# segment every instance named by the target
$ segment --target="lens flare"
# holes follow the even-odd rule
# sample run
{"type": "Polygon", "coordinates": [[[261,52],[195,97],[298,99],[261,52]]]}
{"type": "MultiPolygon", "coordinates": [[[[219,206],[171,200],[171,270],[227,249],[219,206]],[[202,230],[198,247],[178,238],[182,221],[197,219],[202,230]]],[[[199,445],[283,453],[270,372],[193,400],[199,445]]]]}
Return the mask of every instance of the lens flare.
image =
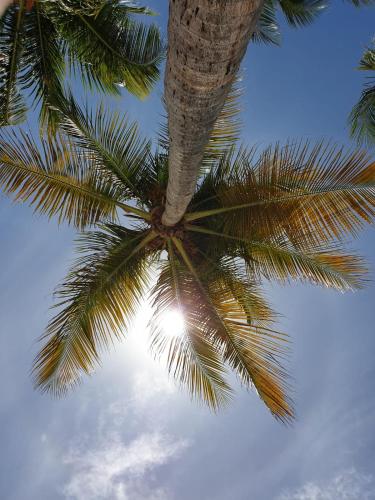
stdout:
{"type": "Polygon", "coordinates": [[[175,310],[165,312],[161,320],[161,328],[164,334],[169,337],[178,337],[182,336],[185,328],[185,323],[183,315],[179,311],[175,310]]]}

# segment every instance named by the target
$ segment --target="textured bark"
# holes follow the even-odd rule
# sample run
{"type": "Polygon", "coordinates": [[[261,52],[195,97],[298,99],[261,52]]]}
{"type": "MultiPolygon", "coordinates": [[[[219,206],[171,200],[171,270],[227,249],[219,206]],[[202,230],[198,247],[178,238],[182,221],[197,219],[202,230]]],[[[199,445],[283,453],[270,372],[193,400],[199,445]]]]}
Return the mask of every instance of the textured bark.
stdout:
{"type": "Polygon", "coordinates": [[[170,0],[169,9],[168,38],[168,53],[165,77],[165,98],[168,115],[168,127],[170,140],[169,161],[169,178],[165,211],[162,220],[164,225],[171,226],[177,223],[183,216],[195,190],[199,168],[202,160],[204,149],[207,144],[214,125],[237,73],[249,40],[255,28],[264,0],[170,0]]]}

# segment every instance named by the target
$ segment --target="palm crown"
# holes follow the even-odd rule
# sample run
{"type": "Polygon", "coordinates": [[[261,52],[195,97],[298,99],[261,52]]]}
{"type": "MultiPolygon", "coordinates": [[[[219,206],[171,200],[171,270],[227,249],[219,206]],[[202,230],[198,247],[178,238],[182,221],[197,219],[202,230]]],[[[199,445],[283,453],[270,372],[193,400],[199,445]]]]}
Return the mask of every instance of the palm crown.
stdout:
{"type": "Polygon", "coordinates": [[[128,91],[140,97],[146,96],[159,75],[158,66],[161,56],[161,43],[158,29],[153,25],[147,26],[132,19],[132,14],[151,14],[148,9],[134,6],[120,0],[83,0],[79,2],[73,2],[69,0],[37,0],[31,1],[19,0],[9,7],[0,22],[0,125],[13,125],[24,120],[26,108],[25,97],[30,96],[35,103],[41,103],[41,121],[51,127],[54,123],[55,113],[48,104],[52,94],[62,96],[66,66],[88,86],[114,93],[119,93],[118,85],[125,86],[128,91]]]}
{"type": "Polygon", "coordinates": [[[94,114],[79,108],[70,95],[62,101],[59,113],[61,136],[37,143],[24,132],[2,131],[0,137],[0,182],[4,191],[38,211],[75,225],[82,233],[78,240],[79,258],[58,291],[60,311],[48,324],[43,346],[34,363],[35,383],[44,390],[60,395],[77,383],[83,373],[90,373],[99,359],[100,352],[127,331],[141,301],[150,288],[154,311],[151,323],[151,347],[155,355],[165,359],[170,373],[196,397],[216,410],[231,398],[232,390],[226,378],[227,370],[232,368],[245,387],[254,387],[274,416],[286,422],[293,418],[292,403],[288,396],[287,374],[281,363],[287,349],[287,337],[273,329],[275,315],[261,294],[260,285],[263,279],[276,279],[284,282],[296,278],[342,290],[360,288],[365,269],[360,257],[344,254],[341,245],[344,235],[356,233],[364,223],[371,221],[375,208],[375,165],[361,152],[347,152],[322,142],[312,146],[302,143],[270,147],[261,153],[234,146],[235,101],[231,95],[207,146],[196,193],[183,220],[173,228],[161,225],[167,178],[167,137],[163,137],[160,149],[153,153],[150,142],[141,139],[136,126],[118,115],[110,115],[101,108],[94,114]],[[178,309],[184,316],[183,336],[167,336],[160,325],[164,312],[178,309]]]}

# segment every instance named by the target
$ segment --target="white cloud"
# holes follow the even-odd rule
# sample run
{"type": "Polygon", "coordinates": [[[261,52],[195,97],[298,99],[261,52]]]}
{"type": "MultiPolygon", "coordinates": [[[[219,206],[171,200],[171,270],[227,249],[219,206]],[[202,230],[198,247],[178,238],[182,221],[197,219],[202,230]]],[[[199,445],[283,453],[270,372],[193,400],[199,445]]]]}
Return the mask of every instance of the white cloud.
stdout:
{"type": "Polygon", "coordinates": [[[90,449],[84,448],[75,448],[64,458],[64,462],[73,468],[73,473],[68,483],[64,488],[63,492],[66,498],[77,500],[134,500],[139,499],[146,500],[163,500],[169,498],[164,490],[151,490],[145,479],[145,475],[157,467],[177,458],[188,445],[186,440],[175,441],[167,435],[160,432],[145,433],[126,444],[119,438],[112,437],[111,441],[107,443],[101,442],[99,446],[90,449]]]}
{"type": "Polygon", "coordinates": [[[372,474],[365,475],[352,468],[337,475],[326,483],[311,482],[307,483],[297,490],[284,493],[276,499],[278,500],[374,500],[375,496],[375,478],[372,474]]]}

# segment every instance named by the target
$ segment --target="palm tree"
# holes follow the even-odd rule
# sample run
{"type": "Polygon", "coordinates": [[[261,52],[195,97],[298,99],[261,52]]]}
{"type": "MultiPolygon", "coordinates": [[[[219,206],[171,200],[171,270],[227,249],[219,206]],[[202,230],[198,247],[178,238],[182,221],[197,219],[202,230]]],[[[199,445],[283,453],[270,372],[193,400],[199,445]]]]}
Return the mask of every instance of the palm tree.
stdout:
{"type": "MultiPolygon", "coordinates": [[[[168,35],[169,42],[165,80],[165,100],[168,113],[168,127],[170,138],[169,163],[169,179],[166,208],[162,222],[169,227],[181,220],[193,196],[204,150],[216,121],[237,74],[249,40],[279,43],[279,32],[276,13],[279,8],[290,25],[297,27],[311,23],[322,11],[328,2],[324,0],[226,0],[228,1],[174,0],[170,2],[169,14],[168,35]]],[[[374,4],[374,0],[349,0],[356,6],[374,4]]]]}
{"type": "Polygon", "coordinates": [[[133,6],[120,0],[82,0],[78,2],[69,0],[18,0],[9,7],[0,21],[0,125],[14,125],[24,120],[26,109],[25,97],[31,97],[34,104],[41,103],[41,122],[54,128],[55,113],[49,105],[50,96],[56,94],[61,98],[64,78],[68,66],[72,75],[80,77],[87,87],[100,89],[115,94],[119,93],[119,85],[126,87],[128,91],[142,98],[146,96],[159,75],[158,66],[161,56],[161,43],[158,29],[153,25],[147,26],[133,20],[132,14],[150,14],[149,9],[133,6]]]}
{"type": "MultiPolygon", "coordinates": [[[[370,77],[362,93],[360,100],[354,107],[350,115],[351,135],[357,139],[358,143],[373,145],[375,141],[375,90],[374,77],[370,77]]],[[[367,71],[375,71],[375,48],[369,48],[364,54],[360,63],[359,69],[367,71]]]]}
{"type": "Polygon", "coordinates": [[[168,137],[163,137],[160,148],[153,153],[150,142],[140,137],[136,126],[117,114],[111,116],[102,107],[94,114],[79,107],[70,96],[61,101],[60,116],[61,136],[38,142],[22,131],[0,131],[0,184],[4,192],[21,202],[29,203],[36,211],[75,225],[81,232],[78,242],[79,259],[57,291],[59,312],[50,322],[43,338],[45,343],[34,361],[35,385],[58,396],[79,382],[82,374],[92,372],[102,350],[127,333],[139,305],[151,286],[151,299],[154,311],[151,323],[151,347],[156,356],[164,359],[171,374],[197,398],[216,410],[231,399],[232,390],[226,376],[229,369],[235,371],[245,388],[253,387],[275,417],[286,422],[294,417],[289,395],[287,374],[281,363],[287,349],[287,337],[274,329],[275,315],[263,297],[260,288],[262,281],[299,279],[342,290],[360,288],[365,270],[362,259],[342,251],[343,237],[354,234],[375,215],[375,165],[361,152],[349,152],[321,142],[312,147],[303,142],[271,147],[262,152],[236,147],[231,129],[235,107],[233,95],[227,102],[202,158],[199,183],[184,218],[171,228],[162,223],[168,177],[168,137]],[[174,309],[184,314],[183,335],[167,336],[161,326],[163,314],[174,309]]]}

